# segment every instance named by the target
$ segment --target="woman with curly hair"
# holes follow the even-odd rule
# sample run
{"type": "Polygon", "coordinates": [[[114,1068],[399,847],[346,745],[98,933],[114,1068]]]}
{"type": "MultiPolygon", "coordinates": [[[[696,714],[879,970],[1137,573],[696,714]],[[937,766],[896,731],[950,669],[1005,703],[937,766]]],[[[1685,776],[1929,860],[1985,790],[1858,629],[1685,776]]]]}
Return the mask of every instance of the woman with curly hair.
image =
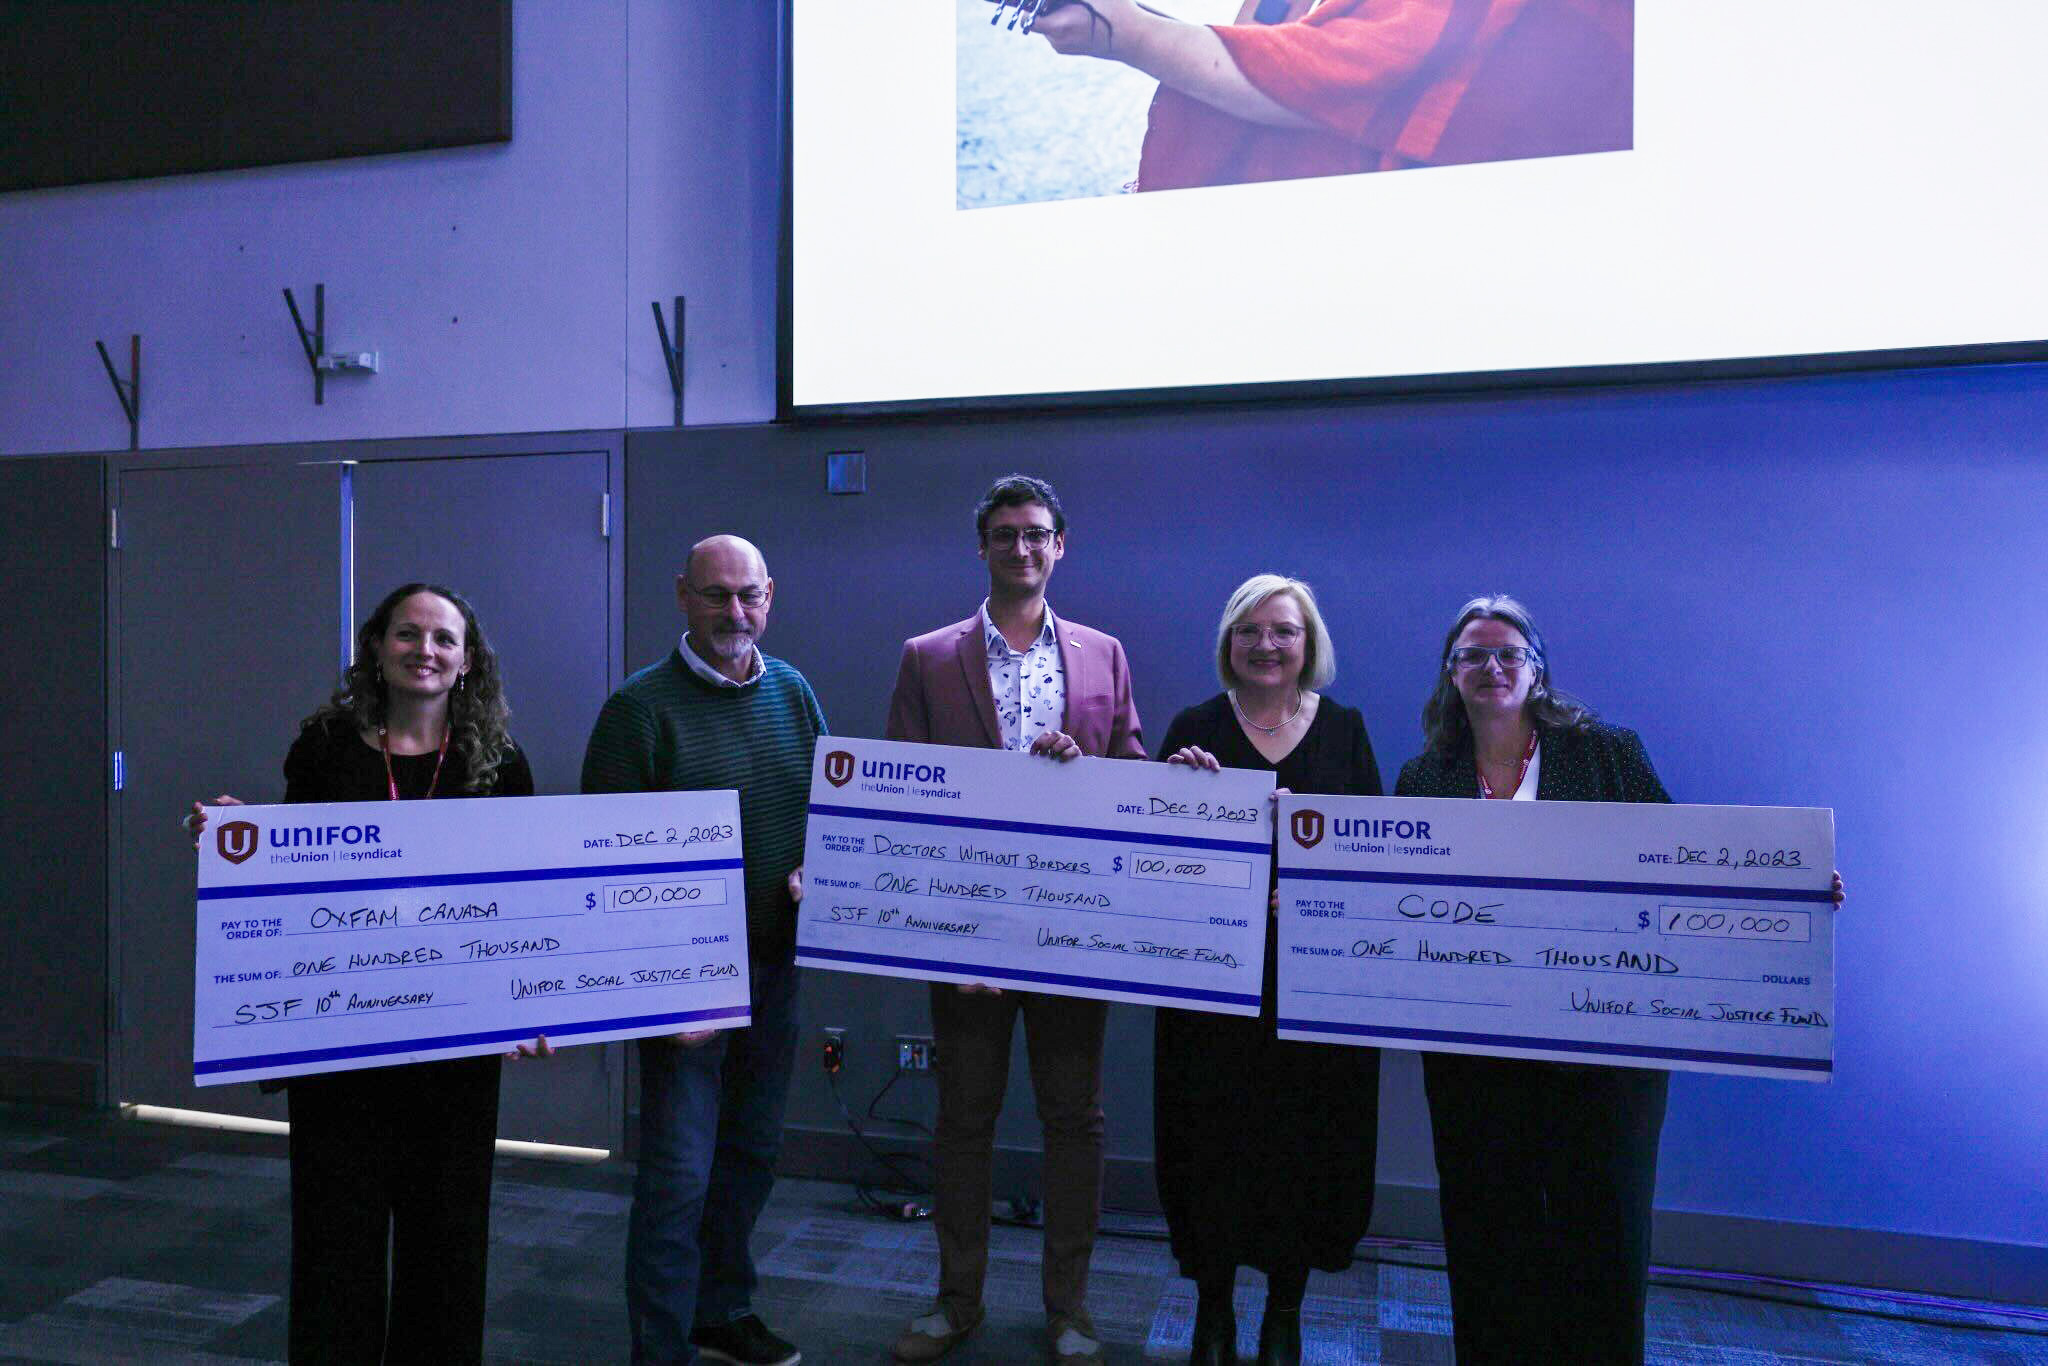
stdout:
{"type": "Polygon", "coordinates": [[[329,700],[307,717],[286,761],[287,802],[363,800],[364,771],[376,796],[392,799],[441,796],[532,795],[531,770],[506,731],[509,714],[495,652],[487,645],[472,606],[452,589],[414,581],[389,592],[356,633],[356,657],[329,700]]]}
{"type": "MultiPolygon", "coordinates": [[[[293,1362],[477,1362],[482,1358],[490,1188],[499,1097],[500,1058],[482,1056],[302,1076],[289,1080],[292,1252],[289,1346],[293,1362]]],[[[528,762],[506,731],[507,709],[496,660],[469,602],[445,586],[414,582],[389,592],[357,633],[355,658],[330,700],[307,717],[284,762],[287,804],[530,795],[535,787],[528,762]]],[[[508,1056],[545,1056],[550,1050],[544,1037],[508,1056]]],[[[206,816],[197,802],[186,824],[197,840],[206,816]]],[[[240,804],[223,795],[213,805],[240,804]]]]}

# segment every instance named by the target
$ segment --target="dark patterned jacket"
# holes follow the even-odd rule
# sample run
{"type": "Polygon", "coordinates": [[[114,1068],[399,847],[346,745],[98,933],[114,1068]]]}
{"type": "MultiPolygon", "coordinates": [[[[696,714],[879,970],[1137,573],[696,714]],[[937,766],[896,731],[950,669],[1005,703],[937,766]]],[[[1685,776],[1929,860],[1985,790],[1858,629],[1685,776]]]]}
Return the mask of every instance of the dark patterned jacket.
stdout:
{"type": "MultiPolygon", "coordinates": [[[[1542,729],[1538,800],[1630,802],[1671,802],[1637,734],[1630,730],[1596,722],[1577,730],[1542,729]]],[[[1394,796],[1479,798],[1477,772],[1469,745],[1454,757],[1431,749],[1410,760],[1401,769],[1394,796]]]]}

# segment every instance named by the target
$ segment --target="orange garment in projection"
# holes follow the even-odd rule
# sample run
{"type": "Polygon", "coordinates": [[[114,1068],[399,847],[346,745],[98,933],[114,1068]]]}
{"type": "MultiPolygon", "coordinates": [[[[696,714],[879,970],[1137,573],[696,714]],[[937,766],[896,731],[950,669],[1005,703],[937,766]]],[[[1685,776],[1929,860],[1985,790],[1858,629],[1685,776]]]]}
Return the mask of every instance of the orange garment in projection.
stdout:
{"type": "Polygon", "coordinates": [[[1284,108],[1318,125],[1309,129],[1280,128],[1241,120],[1163,86],[1151,108],[1136,188],[1158,190],[1628,149],[1633,133],[1633,0],[1323,0],[1300,18],[1273,25],[1237,24],[1214,28],[1227,52],[1252,85],[1284,108]]]}

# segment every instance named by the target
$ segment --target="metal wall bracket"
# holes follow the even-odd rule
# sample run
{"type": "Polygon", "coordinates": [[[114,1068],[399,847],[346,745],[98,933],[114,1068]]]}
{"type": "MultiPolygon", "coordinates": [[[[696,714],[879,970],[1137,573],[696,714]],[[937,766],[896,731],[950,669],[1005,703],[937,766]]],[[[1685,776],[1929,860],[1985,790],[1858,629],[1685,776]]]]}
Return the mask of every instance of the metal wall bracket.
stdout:
{"type": "Polygon", "coordinates": [[[292,290],[288,287],[282,290],[313,376],[316,406],[324,403],[324,372],[320,364],[325,345],[324,322],[324,283],[316,283],[314,298],[314,325],[309,333],[294,298],[292,290]]]}
{"type": "Polygon", "coordinates": [[[380,353],[375,351],[328,353],[325,349],[324,308],[324,283],[316,283],[314,298],[314,323],[310,330],[306,326],[291,289],[287,287],[282,291],[293,319],[301,344],[313,374],[316,406],[324,403],[324,378],[327,373],[353,372],[378,373],[380,368],[380,353]]]}
{"type": "Polygon", "coordinates": [[[678,295],[673,300],[674,331],[672,340],[658,300],[651,304],[672,389],[674,404],[674,425],[679,428],[684,425],[684,358],[685,296],[678,295]]]}
{"type": "Polygon", "coordinates": [[[129,377],[124,381],[116,371],[104,343],[96,340],[95,345],[128,423],[130,437],[129,450],[139,450],[140,370],[140,334],[131,334],[129,377]]]}

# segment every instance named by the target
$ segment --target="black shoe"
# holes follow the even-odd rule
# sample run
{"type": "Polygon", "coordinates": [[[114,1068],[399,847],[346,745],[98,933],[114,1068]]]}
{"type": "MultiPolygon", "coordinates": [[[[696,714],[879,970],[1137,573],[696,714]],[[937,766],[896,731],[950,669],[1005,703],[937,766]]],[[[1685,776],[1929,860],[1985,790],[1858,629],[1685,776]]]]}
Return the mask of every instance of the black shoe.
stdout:
{"type": "Polygon", "coordinates": [[[1257,1366],[1299,1366],[1302,1359],[1300,1311],[1277,1311],[1268,1309],[1263,1318],[1261,1326],[1257,1366]]]}
{"type": "Polygon", "coordinates": [[[758,1316],[750,1314],[726,1324],[699,1328],[692,1332],[692,1342],[703,1358],[711,1361],[733,1363],[737,1366],[798,1366],[802,1358],[799,1350],[767,1329],[758,1316]]]}
{"type": "Polygon", "coordinates": [[[1191,1345],[1190,1366],[1239,1366],[1235,1351],[1237,1327],[1233,1308],[1227,1300],[1219,1310],[1210,1313],[1203,1304],[1198,1304],[1191,1345]]]}

